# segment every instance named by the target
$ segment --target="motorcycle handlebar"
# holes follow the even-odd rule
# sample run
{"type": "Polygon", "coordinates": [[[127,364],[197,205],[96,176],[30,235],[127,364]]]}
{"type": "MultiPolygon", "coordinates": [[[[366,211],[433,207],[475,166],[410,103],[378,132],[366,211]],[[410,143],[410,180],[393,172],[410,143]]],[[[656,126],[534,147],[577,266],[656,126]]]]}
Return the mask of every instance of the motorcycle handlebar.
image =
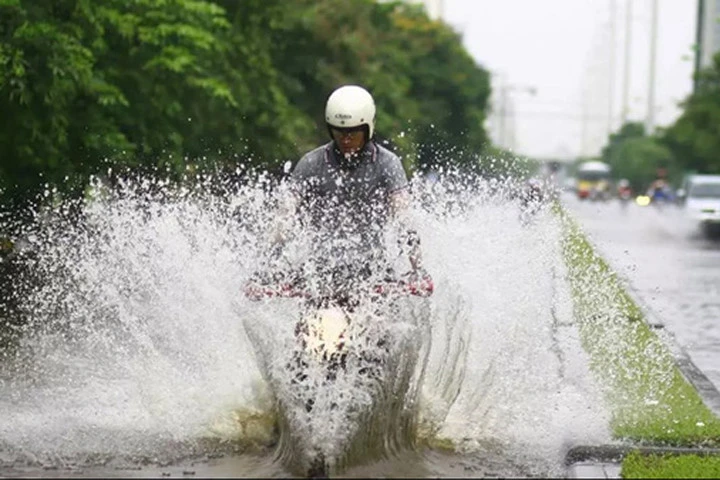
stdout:
{"type": "MultiPolygon", "coordinates": [[[[430,275],[425,275],[412,281],[399,280],[382,282],[374,285],[370,290],[374,293],[383,296],[387,296],[392,294],[403,295],[403,294],[424,297],[429,297],[434,291],[434,284],[430,275]]],[[[307,299],[312,298],[311,292],[286,283],[282,283],[275,286],[259,284],[249,281],[244,288],[244,295],[252,300],[275,297],[286,298],[303,298],[307,299]]]]}

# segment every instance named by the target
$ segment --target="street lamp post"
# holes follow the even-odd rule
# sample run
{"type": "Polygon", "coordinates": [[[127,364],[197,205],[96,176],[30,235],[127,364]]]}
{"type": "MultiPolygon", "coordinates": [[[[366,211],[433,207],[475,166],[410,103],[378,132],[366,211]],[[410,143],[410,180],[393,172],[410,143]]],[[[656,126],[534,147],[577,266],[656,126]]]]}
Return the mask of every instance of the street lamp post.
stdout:
{"type": "Polygon", "coordinates": [[[616,59],[616,0],[610,0],[610,47],[609,52],[610,56],[608,82],[608,115],[607,123],[608,136],[613,132],[613,127],[615,87],[616,59]]]}
{"type": "Polygon", "coordinates": [[[656,52],[658,21],[658,4],[657,0],[652,0],[652,15],[651,26],[650,49],[650,59],[648,83],[647,111],[646,124],[646,134],[651,135],[653,132],[655,120],[655,86],[656,52]]]}
{"type": "Polygon", "coordinates": [[[626,0],[625,46],[624,59],[624,72],[622,106],[622,124],[627,123],[629,112],[629,98],[630,76],[631,63],[630,59],[631,55],[632,39],[632,0],[626,0]]]}
{"type": "Polygon", "coordinates": [[[506,135],[506,118],[508,115],[508,92],[513,91],[520,91],[528,93],[533,96],[537,94],[537,88],[530,86],[510,85],[504,83],[500,88],[500,105],[499,138],[499,143],[501,147],[507,148],[506,135]]]}

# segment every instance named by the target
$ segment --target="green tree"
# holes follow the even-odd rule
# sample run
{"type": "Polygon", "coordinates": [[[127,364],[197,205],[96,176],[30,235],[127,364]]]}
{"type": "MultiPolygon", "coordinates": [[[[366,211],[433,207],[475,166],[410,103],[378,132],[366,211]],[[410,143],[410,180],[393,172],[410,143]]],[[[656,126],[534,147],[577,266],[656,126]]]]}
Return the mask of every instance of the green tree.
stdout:
{"type": "Polygon", "coordinates": [[[89,13],[99,36],[92,43],[97,60],[96,73],[120,92],[122,101],[105,107],[99,114],[113,122],[134,147],[133,155],[125,163],[167,168],[171,171],[181,171],[188,161],[196,162],[206,156],[214,157],[242,138],[244,122],[230,120],[241,117],[243,85],[234,85],[227,59],[230,47],[226,39],[231,27],[223,8],[213,3],[201,0],[175,0],[171,1],[137,0],[131,3],[123,0],[109,0],[94,4],[89,13]]]}
{"type": "Polygon", "coordinates": [[[293,10],[286,10],[281,22],[282,38],[277,38],[276,63],[281,70],[282,82],[303,111],[308,112],[315,122],[315,141],[328,141],[323,115],[324,100],[332,89],[343,83],[357,83],[368,87],[375,97],[379,108],[377,130],[380,137],[388,139],[404,156],[407,168],[412,169],[417,165],[477,163],[479,155],[486,146],[487,138],[483,125],[490,91],[488,72],[478,66],[464,49],[459,35],[444,23],[431,20],[421,7],[400,2],[375,2],[368,0],[298,0],[293,10]]]}
{"type": "MultiPolygon", "coordinates": [[[[635,191],[644,190],[655,177],[659,167],[667,166],[671,155],[670,150],[652,137],[637,137],[626,140],[620,147],[616,158],[620,160],[612,167],[615,178],[627,178],[635,191]]],[[[669,173],[670,178],[675,177],[675,171],[669,173]]]]}
{"type": "Polygon", "coordinates": [[[252,164],[276,170],[285,161],[294,159],[304,150],[313,146],[313,131],[314,123],[301,99],[291,90],[283,77],[282,62],[293,55],[289,52],[286,58],[278,58],[278,49],[289,48],[296,56],[303,48],[285,37],[286,32],[283,22],[284,16],[295,8],[280,0],[213,0],[226,11],[231,28],[227,33],[228,51],[226,66],[231,72],[230,76],[236,98],[241,102],[235,117],[230,119],[219,117],[217,123],[228,122],[241,126],[243,132],[233,132],[237,139],[242,138],[243,150],[253,158],[252,164]]]}
{"type": "Polygon", "coordinates": [[[662,136],[662,140],[671,150],[676,160],[683,169],[707,173],[720,173],[720,54],[714,56],[712,65],[698,74],[697,89],[683,103],[683,112],[673,125],[666,129],[662,136]]]}
{"type": "Polygon", "coordinates": [[[108,149],[131,150],[132,146],[111,122],[98,118],[92,110],[92,105],[111,105],[123,102],[122,94],[94,72],[95,57],[85,38],[90,35],[84,28],[77,12],[87,3],[62,1],[21,2],[17,0],[0,0],[0,138],[0,183],[6,194],[6,201],[18,204],[37,193],[44,182],[59,181],[66,177],[74,179],[89,169],[81,155],[101,157],[108,149]],[[97,142],[88,141],[92,135],[103,140],[97,142]],[[102,144],[102,149],[93,151],[93,145],[102,144]]]}
{"type": "Polygon", "coordinates": [[[611,159],[615,156],[617,151],[627,139],[645,137],[645,129],[643,124],[638,122],[629,122],[622,125],[620,129],[617,133],[613,133],[609,135],[608,144],[602,149],[601,156],[606,163],[610,163],[611,159]]]}
{"type": "Polygon", "coordinates": [[[436,164],[476,167],[488,142],[483,125],[490,91],[488,72],[476,64],[464,49],[459,35],[444,23],[431,20],[421,7],[400,2],[376,2],[369,0],[296,0],[291,4],[277,0],[104,0],[0,0],[0,184],[6,204],[11,198],[21,204],[41,192],[46,182],[71,192],[82,192],[89,175],[106,171],[109,166],[158,169],[180,176],[186,169],[249,166],[275,169],[328,137],[323,118],[324,100],[339,83],[362,83],[374,93],[379,108],[377,132],[402,154],[408,169],[436,164]]]}
{"type": "Polygon", "coordinates": [[[400,51],[408,52],[410,68],[406,70],[410,83],[408,95],[418,102],[419,119],[413,124],[419,146],[419,165],[431,165],[454,164],[466,168],[475,168],[479,162],[479,157],[488,145],[488,140],[484,125],[490,92],[489,73],[477,65],[463,46],[460,36],[445,23],[430,20],[425,13],[416,7],[404,5],[394,11],[392,32],[398,37],[396,41],[400,51]]]}
{"type": "Polygon", "coordinates": [[[609,164],[616,179],[624,178],[629,180],[634,190],[644,190],[656,176],[658,168],[669,168],[674,177],[677,170],[672,166],[672,155],[668,148],[660,143],[659,138],[646,136],[644,125],[638,122],[628,122],[623,125],[618,132],[610,135],[608,143],[602,150],[601,160],[609,164]]]}
{"type": "MultiPolygon", "coordinates": [[[[26,200],[34,195],[45,181],[71,189],[81,188],[89,174],[106,168],[105,158],[134,166],[151,163],[181,171],[185,155],[201,152],[198,125],[205,125],[218,115],[230,118],[237,114],[238,103],[229,85],[223,54],[228,50],[220,35],[229,29],[222,7],[199,0],[156,1],[152,0],[93,2],[89,0],[39,0],[31,2],[0,0],[0,62],[3,66],[0,81],[0,114],[3,120],[0,138],[2,183],[11,198],[26,200]]],[[[231,127],[220,130],[216,135],[234,136],[242,133],[237,124],[228,123],[231,127]]],[[[205,127],[200,129],[203,135],[210,131],[205,127]]],[[[203,138],[215,144],[215,138],[203,138]]]]}

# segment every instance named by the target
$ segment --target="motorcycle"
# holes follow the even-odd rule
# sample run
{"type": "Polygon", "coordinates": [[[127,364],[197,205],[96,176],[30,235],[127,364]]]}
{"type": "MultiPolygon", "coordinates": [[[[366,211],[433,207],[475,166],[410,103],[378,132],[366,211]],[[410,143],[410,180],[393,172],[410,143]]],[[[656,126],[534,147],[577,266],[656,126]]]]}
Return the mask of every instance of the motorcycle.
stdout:
{"type": "Polygon", "coordinates": [[[311,477],[325,477],[367,457],[388,454],[383,449],[394,449],[413,441],[416,410],[414,406],[429,347],[428,325],[418,325],[392,333],[400,312],[399,300],[410,297],[428,298],[435,291],[432,279],[427,275],[414,273],[395,278],[387,276],[378,282],[348,282],[348,275],[339,275],[322,287],[313,286],[299,275],[273,275],[263,280],[254,279],[245,284],[244,293],[250,300],[277,299],[295,299],[300,301],[300,314],[295,326],[293,340],[283,374],[266,367],[266,377],[277,392],[276,404],[279,415],[280,437],[277,452],[277,458],[295,474],[311,477]],[[379,441],[378,434],[386,437],[379,441]]]}
{"type": "Polygon", "coordinates": [[[622,208],[625,209],[632,199],[633,195],[631,188],[628,186],[618,186],[617,196],[619,201],[622,208]]]}
{"type": "Polygon", "coordinates": [[[539,182],[537,181],[531,181],[523,189],[520,194],[519,202],[520,204],[519,218],[520,222],[523,226],[528,226],[534,224],[537,216],[543,209],[546,204],[546,195],[539,182]]]}

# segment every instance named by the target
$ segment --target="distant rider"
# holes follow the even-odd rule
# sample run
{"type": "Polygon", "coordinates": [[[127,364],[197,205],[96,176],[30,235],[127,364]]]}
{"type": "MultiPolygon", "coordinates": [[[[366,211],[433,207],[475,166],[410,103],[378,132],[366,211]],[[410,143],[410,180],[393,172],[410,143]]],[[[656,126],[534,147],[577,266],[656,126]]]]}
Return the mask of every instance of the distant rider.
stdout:
{"type": "Polygon", "coordinates": [[[520,214],[520,220],[523,225],[528,225],[533,223],[533,217],[540,212],[546,201],[546,196],[541,183],[537,178],[531,178],[524,183],[519,192],[520,214]]]}
{"type": "Polygon", "coordinates": [[[632,196],[632,188],[628,179],[620,179],[617,185],[617,196],[622,200],[629,200],[632,196]]]}
{"type": "MultiPolygon", "coordinates": [[[[408,258],[413,275],[432,286],[432,281],[423,268],[419,237],[409,218],[409,204],[408,179],[399,157],[373,140],[376,110],[374,99],[366,89],[356,85],[345,85],[332,92],[326,103],[325,119],[331,141],[310,151],[301,158],[292,171],[290,184],[293,195],[285,215],[294,216],[302,226],[309,227],[312,234],[312,259],[319,268],[325,268],[332,273],[342,269],[347,280],[364,280],[373,275],[390,271],[390,260],[384,247],[384,236],[387,225],[393,222],[398,229],[401,250],[408,258]]],[[[286,222],[285,227],[277,232],[281,243],[287,242],[290,232],[286,222]]]]}
{"type": "Polygon", "coordinates": [[[530,178],[526,183],[521,192],[520,199],[521,207],[524,209],[536,209],[544,200],[544,195],[541,183],[537,178],[530,178]]]}
{"type": "Polygon", "coordinates": [[[667,181],[663,178],[658,178],[652,182],[649,188],[648,187],[647,195],[653,203],[658,204],[661,202],[668,203],[673,200],[673,196],[672,191],[667,181]]]}

